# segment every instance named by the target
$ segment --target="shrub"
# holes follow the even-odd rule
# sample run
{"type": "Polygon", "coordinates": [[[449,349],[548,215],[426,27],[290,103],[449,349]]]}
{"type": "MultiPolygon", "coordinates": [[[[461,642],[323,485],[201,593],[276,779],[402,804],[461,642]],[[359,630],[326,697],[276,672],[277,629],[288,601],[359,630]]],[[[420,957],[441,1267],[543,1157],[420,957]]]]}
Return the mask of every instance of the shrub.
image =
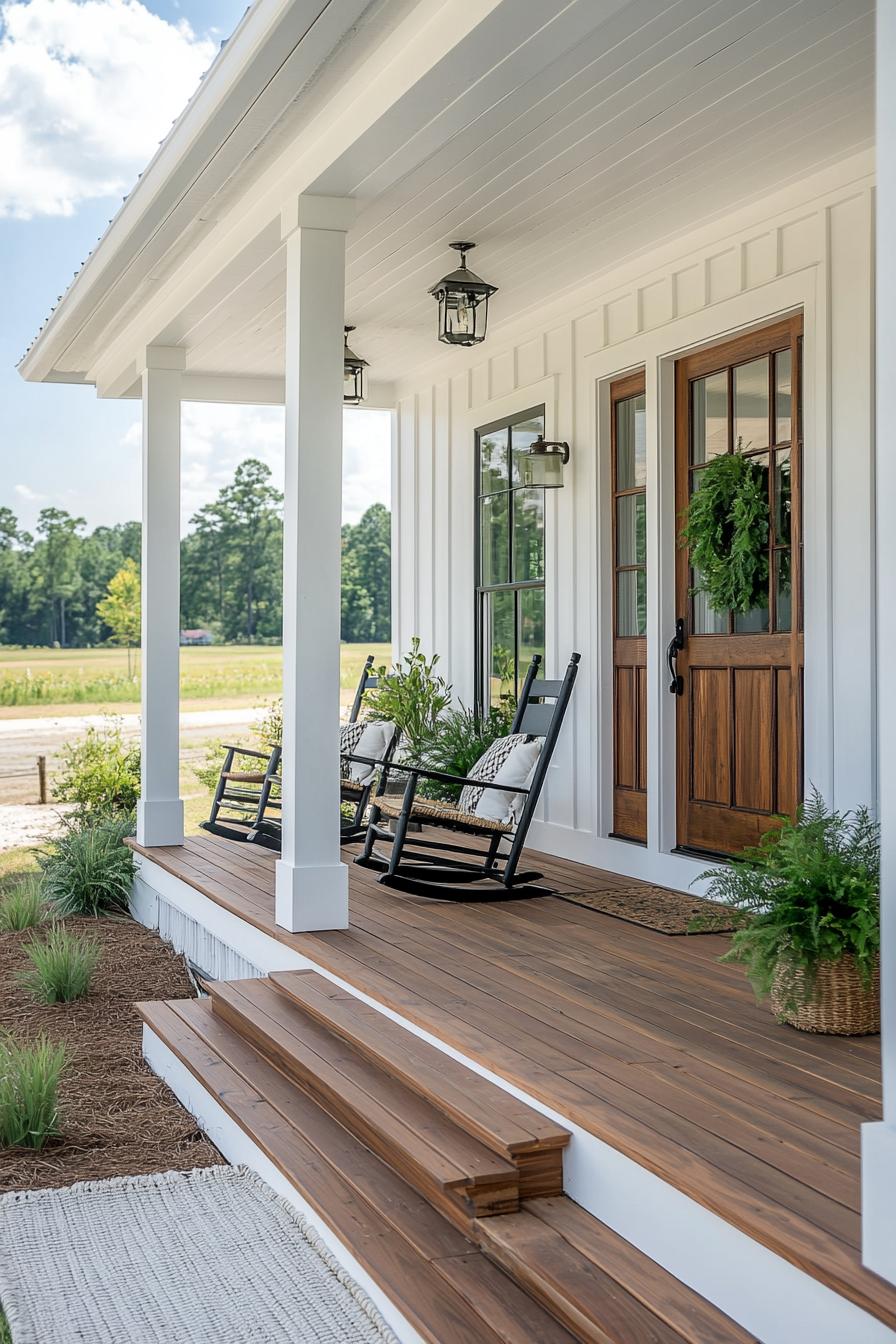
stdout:
{"type": "Polygon", "coordinates": [[[22,1147],[41,1149],[48,1139],[59,1133],[59,1115],[58,1094],[60,1078],[68,1060],[64,1044],[53,1044],[44,1035],[32,1043],[22,1044],[8,1038],[0,1041],[0,1147],[22,1147]]]}
{"type": "Polygon", "coordinates": [[[0,899],[0,932],[20,931],[33,927],[42,923],[46,916],[46,910],[37,875],[29,875],[10,890],[0,899]]]}
{"type": "Polygon", "coordinates": [[[84,737],[68,744],[61,753],[61,769],[54,782],[55,795],[61,801],[75,804],[76,814],[82,821],[134,812],[140,790],[140,748],[124,742],[120,721],[112,719],[102,728],[90,728],[84,737]]]}
{"type": "Polygon", "coordinates": [[[132,830],[132,817],[108,818],[97,825],[70,828],[63,832],[39,859],[42,872],[41,891],[58,916],[84,915],[96,917],[104,914],[127,911],[135,867],[133,852],[122,843],[132,830]]]}
{"type": "Polygon", "coordinates": [[[378,686],[369,695],[369,718],[394,722],[401,733],[403,751],[413,755],[427,734],[433,730],[439,717],[450,705],[452,688],[450,684],[434,672],[439,660],[436,654],[429,660],[420,650],[420,638],[416,636],[412,639],[411,650],[400,663],[394,663],[390,669],[384,665],[377,670],[378,686]]]}
{"type": "Polygon", "coordinates": [[[100,946],[97,940],[71,932],[59,924],[52,928],[44,939],[34,938],[24,949],[32,964],[31,968],[22,972],[20,978],[24,986],[40,1001],[48,1004],[71,1001],[82,997],[88,991],[100,954],[100,946]]]}
{"type": "MultiPolygon", "coordinates": [[[[514,711],[512,703],[503,703],[483,716],[463,706],[446,711],[417,743],[413,753],[413,762],[428,768],[466,777],[482,755],[495,740],[509,733],[514,711]]],[[[460,793],[461,786],[433,780],[421,780],[418,792],[420,796],[443,801],[456,802],[460,793]]]]}
{"type": "Polygon", "coordinates": [[[747,849],[727,867],[703,875],[710,878],[709,894],[749,918],[747,925],[734,933],[730,950],[722,960],[741,961],[758,997],[768,994],[780,961],[806,974],[806,997],[811,997],[818,964],[852,954],[865,983],[870,985],[880,944],[879,915],[880,856],[878,827],[865,806],[847,814],[828,810],[820,793],[815,789],[793,823],[785,818],[780,827],[765,834],[757,846],[747,849]]]}

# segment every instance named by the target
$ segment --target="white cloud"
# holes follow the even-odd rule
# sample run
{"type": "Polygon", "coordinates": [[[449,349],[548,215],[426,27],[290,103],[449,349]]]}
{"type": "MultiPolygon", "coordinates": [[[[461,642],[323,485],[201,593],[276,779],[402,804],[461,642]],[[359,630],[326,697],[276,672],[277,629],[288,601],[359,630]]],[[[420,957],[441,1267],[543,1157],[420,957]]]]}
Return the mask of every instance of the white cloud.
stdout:
{"type": "MultiPolygon", "coordinates": [[[[232,479],[236,467],[248,457],[259,458],[270,467],[274,486],[283,489],[283,408],[184,403],[182,415],[182,518],[185,529],[194,513],[232,479]]],[[[391,460],[390,455],[390,415],[385,411],[359,409],[343,412],[343,521],[355,522],[373,502],[390,503],[391,460]]]]}
{"type": "Polygon", "coordinates": [[[71,215],[81,201],[101,197],[119,197],[128,191],[186,103],[215,54],[215,43],[197,36],[184,19],[173,25],[148,10],[137,0],[10,0],[0,5],[0,216],[28,219],[36,215],[71,215]]]}
{"type": "Polygon", "coordinates": [[[20,498],[30,503],[44,502],[48,497],[47,495],[37,492],[25,483],[19,483],[14,486],[14,493],[20,498]]]}

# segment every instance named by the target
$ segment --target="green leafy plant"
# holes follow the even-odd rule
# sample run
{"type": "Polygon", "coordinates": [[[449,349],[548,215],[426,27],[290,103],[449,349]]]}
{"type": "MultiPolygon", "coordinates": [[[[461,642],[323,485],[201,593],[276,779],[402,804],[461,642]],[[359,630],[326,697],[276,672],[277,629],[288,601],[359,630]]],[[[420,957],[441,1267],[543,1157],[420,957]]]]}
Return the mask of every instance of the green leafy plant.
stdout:
{"type": "Polygon", "coordinates": [[[394,722],[400,732],[404,751],[413,755],[418,749],[419,744],[434,727],[439,717],[450,704],[452,687],[435,670],[439,661],[438,654],[429,659],[420,650],[420,638],[415,636],[411,643],[411,651],[389,669],[384,665],[377,670],[378,686],[369,696],[369,718],[394,722]]]}
{"type": "Polygon", "coordinates": [[[60,801],[73,803],[78,817],[83,821],[134,812],[140,790],[140,751],[138,746],[125,743],[120,721],[111,718],[103,728],[90,727],[85,736],[66,745],[61,754],[61,769],[54,782],[55,795],[60,801]]]}
{"type": "Polygon", "coordinates": [[[64,831],[39,858],[41,870],[41,892],[58,916],[84,915],[96,917],[106,914],[127,912],[135,868],[133,852],[122,843],[132,830],[132,817],[109,817],[97,825],[73,826],[64,831]]]}
{"type": "Polygon", "coordinates": [[[73,933],[61,925],[54,925],[44,938],[34,938],[24,948],[32,966],[19,974],[24,987],[40,1001],[47,1004],[71,1001],[82,997],[88,990],[101,953],[99,942],[82,934],[73,933]]]}
{"type": "Polygon", "coordinates": [[[819,792],[814,789],[794,822],[783,818],[780,827],[765,834],[758,845],[747,849],[727,867],[700,875],[710,879],[708,894],[749,918],[745,926],[734,933],[731,948],[722,960],[743,962],[758,999],[768,994],[780,963],[805,974],[805,997],[810,999],[819,964],[852,955],[865,985],[870,985],[880,945],[879,912],[880,858],[879,827],[865,806],[847,814],[829,810],[819,792]]]}
{"type": "Polygon", "coordinates": [[[720,611],[729,609],[742,614],[766,605],[769,568],[768,550],[769,516],[766,467],[738,451],[718,456],[699,472],[699,488],[695,489],[686,510],[679,543],[690,548],[690,560],[697,576],[697,589],[706,593],[713,608],[720,611]]]}
{"type": "MultiPolygon", "coordinates": [[[[482,755],[494,741],[510,732],[514,709],[512,702],[503,702],[483,716],[463,706],[446,711],[416,744],[413,754],[413,762],[428,768],[466,777],[482,755]]],[[[418,789],[419,796],[442,801],[457,802],[461,786],[433,780],[422,780],[418,789]]]]}
{"type": "Polygon", "coordinates": [[[54,1044],[44,1035],[31,1043],[18,1043],[9,1037],[0,1041],[0,1148],[23,1147],[40,1150],[49,1139],[59,1133],[59,1109],[58,1096],[60,1079],[67,1062],[67,1053],[64,1044],[54,1044]]]}
{"type": "Polygon", "coordinates": [[[40,889],[39,881],[36,875],[29,874],[0,898],[0,932],[21,931],[41,924],[46,917],[46,907],[40,889]]]}

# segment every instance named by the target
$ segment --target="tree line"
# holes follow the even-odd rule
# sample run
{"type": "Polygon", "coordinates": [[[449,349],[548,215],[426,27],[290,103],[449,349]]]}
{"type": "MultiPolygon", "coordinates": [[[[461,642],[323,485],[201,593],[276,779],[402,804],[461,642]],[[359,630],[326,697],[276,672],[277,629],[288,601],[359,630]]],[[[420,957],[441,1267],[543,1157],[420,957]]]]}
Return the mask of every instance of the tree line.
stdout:
{"type": "MultiPolygon", "coordinates": [[[[31,646],[92,647],[115,637],[122,605],[140,585],[126,576],[140,569],[140,523],[128,522],[87,532],[85,520],[53,507],[41,510],[34,534],[21,529],[12,509],[0,506],[0,643],[31,646]]],[[[181,542],[181,627],[210,629],[217,642],[277,642],[282,634],[282,495],[271,483],[269,467],[254,458],[245,460],[212,502],[195,513],[181,542]]],[[[383,504],[373,504],[357,523],[342,526],[342,638],[350,642],[384,642],[390,638],[390,512],[383,504]]]]}

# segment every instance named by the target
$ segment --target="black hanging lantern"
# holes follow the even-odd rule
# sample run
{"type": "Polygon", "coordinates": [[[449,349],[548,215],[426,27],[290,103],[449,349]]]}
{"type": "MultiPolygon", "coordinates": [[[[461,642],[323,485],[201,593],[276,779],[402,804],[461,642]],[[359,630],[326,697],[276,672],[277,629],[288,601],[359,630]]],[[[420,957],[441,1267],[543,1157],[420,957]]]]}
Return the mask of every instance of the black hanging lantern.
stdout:
{"type": "Polygon", "coordinates": [[[483,341],[486,335],[489,297],[497,291],[496,287],[485,282],[466,267],[466,253],[476,245],[468,242],[454,242],[449,245],[460,254],[460,266],[437,283],[429,291],[436,299],[439,305],[438,340],[452,345],[471,346],[483,341]]]}
{"type": "Polygon", "coordinates": [[[569,462],[570,452],[568,443],[561,441],[546,441],[540,433],[521,457],[523,484],[529,487],[548,488],[559,488],[563,486],[563,467],[569,462]]]}
{"type": "Polygon", "coordinates": [[[347,324],[344,328],[345,338],[344,361],[344,404],[351,405],[359,405],[364,399],[366,395],[366,376],[364,371],[368,366],[368,362],[355,355],[348,345],[348,335],[355,327],[347,324]]]}

